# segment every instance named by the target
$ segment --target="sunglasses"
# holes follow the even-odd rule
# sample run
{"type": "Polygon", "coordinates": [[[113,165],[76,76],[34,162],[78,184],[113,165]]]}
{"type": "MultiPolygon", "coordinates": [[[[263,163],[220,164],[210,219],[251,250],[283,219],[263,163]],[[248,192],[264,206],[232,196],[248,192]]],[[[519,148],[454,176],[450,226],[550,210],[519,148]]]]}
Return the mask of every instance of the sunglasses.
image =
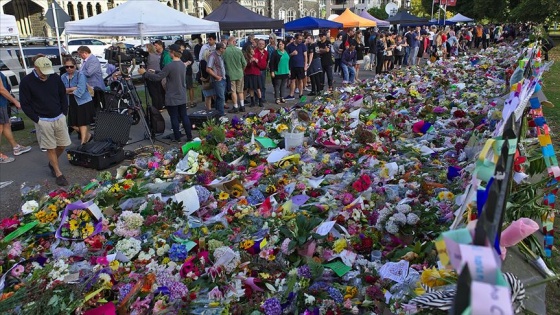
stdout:
{"type": "Polygon", "coordinates": [[[71,66],[65,65],[67,66],[63,66],[67,69],[71,69],[76,67],[73,65],[69,65],[71,66]]]}

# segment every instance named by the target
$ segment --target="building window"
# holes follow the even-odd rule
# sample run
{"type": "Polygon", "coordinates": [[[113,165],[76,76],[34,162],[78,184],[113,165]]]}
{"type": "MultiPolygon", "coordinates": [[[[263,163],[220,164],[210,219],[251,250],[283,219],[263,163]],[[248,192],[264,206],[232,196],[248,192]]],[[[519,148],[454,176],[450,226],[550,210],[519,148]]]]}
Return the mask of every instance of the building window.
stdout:
{"type": "Polygon", "coordinates": [[[284,22],[288,22],[286,20],[286,11],[282,9],[283,10],[279,10],[278,15],[278,19],[284,20],[284,22]]]}
{"type": "Polygon", "coordinates": [[[305,17],[309,15],[308,14],[306,10],[304,9],[299,13],[301,13],[301,17],[305,17]]]}
{"type": "Polygon", "coordinates": [[[293,9],[289,9],[287,12],[286,21],[289,22],[294,20],[295,18],[295,13],[293,9]]]}
{"type": "Polygon", "coordinates": [[[317,14],[315,10],[310,10],[308,14],[309,16],[313,17],[317,17],[317,14]]]}
{"type": "Polygon", "coordinates": [[[67,11],[70,17],[70,20],[76,20],[76,18],[74,14],[74,8],[73,3],[69,2],[67,5],[67,11]]]}
{"type": "Polygon", "coordinates": [[[82,3],[80,1],[77,5],[78,15],[78,19],[80,20],[84,19],[84,8],[82,3]]]}
{"type": "Polygon", "coordinates": [[[92,17],[93,15],[93,8],[92,4],[88,2],[86,6],[87,11],[87,15],[88,17],[92,17]]]}
{"type": "Polygon", "coordinates": [[[101,14],[102,12],[102,8],[100,3],[97,3],[96,6],[96,14],[101,14]]]}

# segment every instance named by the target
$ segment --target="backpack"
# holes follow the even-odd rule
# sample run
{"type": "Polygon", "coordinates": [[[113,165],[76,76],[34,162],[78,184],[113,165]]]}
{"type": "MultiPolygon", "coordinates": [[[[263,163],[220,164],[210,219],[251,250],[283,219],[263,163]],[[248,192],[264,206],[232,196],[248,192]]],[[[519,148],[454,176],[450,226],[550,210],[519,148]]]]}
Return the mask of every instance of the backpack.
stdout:
{"type": "Polygon", "coordinates": [[[150,121],[151,129],[154,134],[160,134],[164,132],[165,132],[165,121],[162,115],[158,109],[154,106],[150,106],[148,110],[149,110],[150,121]]]}

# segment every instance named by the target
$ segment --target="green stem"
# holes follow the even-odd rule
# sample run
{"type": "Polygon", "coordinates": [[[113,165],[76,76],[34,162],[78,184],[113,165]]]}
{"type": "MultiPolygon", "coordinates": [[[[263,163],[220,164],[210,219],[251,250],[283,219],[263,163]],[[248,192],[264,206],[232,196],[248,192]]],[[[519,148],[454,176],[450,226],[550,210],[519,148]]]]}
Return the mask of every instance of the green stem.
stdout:
{"type": "Polygon", "coordinates": [[[560,279],[560,275],[557,275],[553,277],[549,277],[544,279],[528,285],[525,285],[525,289],[529,289],[535,287],[545,284],[549,283],[547,282],[559,281],[560,279]]]}

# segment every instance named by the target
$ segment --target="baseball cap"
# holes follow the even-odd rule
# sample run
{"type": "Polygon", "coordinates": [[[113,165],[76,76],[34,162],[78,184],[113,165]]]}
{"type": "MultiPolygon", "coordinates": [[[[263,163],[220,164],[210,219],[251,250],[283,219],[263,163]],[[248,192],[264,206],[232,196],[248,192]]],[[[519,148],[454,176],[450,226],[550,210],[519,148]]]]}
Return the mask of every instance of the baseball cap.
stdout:
{"type": "Polygon", "coordinates": [[[169,44],[168,50],[173,51],[180,52],[180,46],[176,44],[171,44],[170,46],[169,44]]]}
{"type": "Polygon", "coordinates": [[[52,64],[52,63],[48,58],[44,57],[40,57],[34,62],[34,66],[38,68],[42,74],[54,74],[54,70],[52,64]]]}

